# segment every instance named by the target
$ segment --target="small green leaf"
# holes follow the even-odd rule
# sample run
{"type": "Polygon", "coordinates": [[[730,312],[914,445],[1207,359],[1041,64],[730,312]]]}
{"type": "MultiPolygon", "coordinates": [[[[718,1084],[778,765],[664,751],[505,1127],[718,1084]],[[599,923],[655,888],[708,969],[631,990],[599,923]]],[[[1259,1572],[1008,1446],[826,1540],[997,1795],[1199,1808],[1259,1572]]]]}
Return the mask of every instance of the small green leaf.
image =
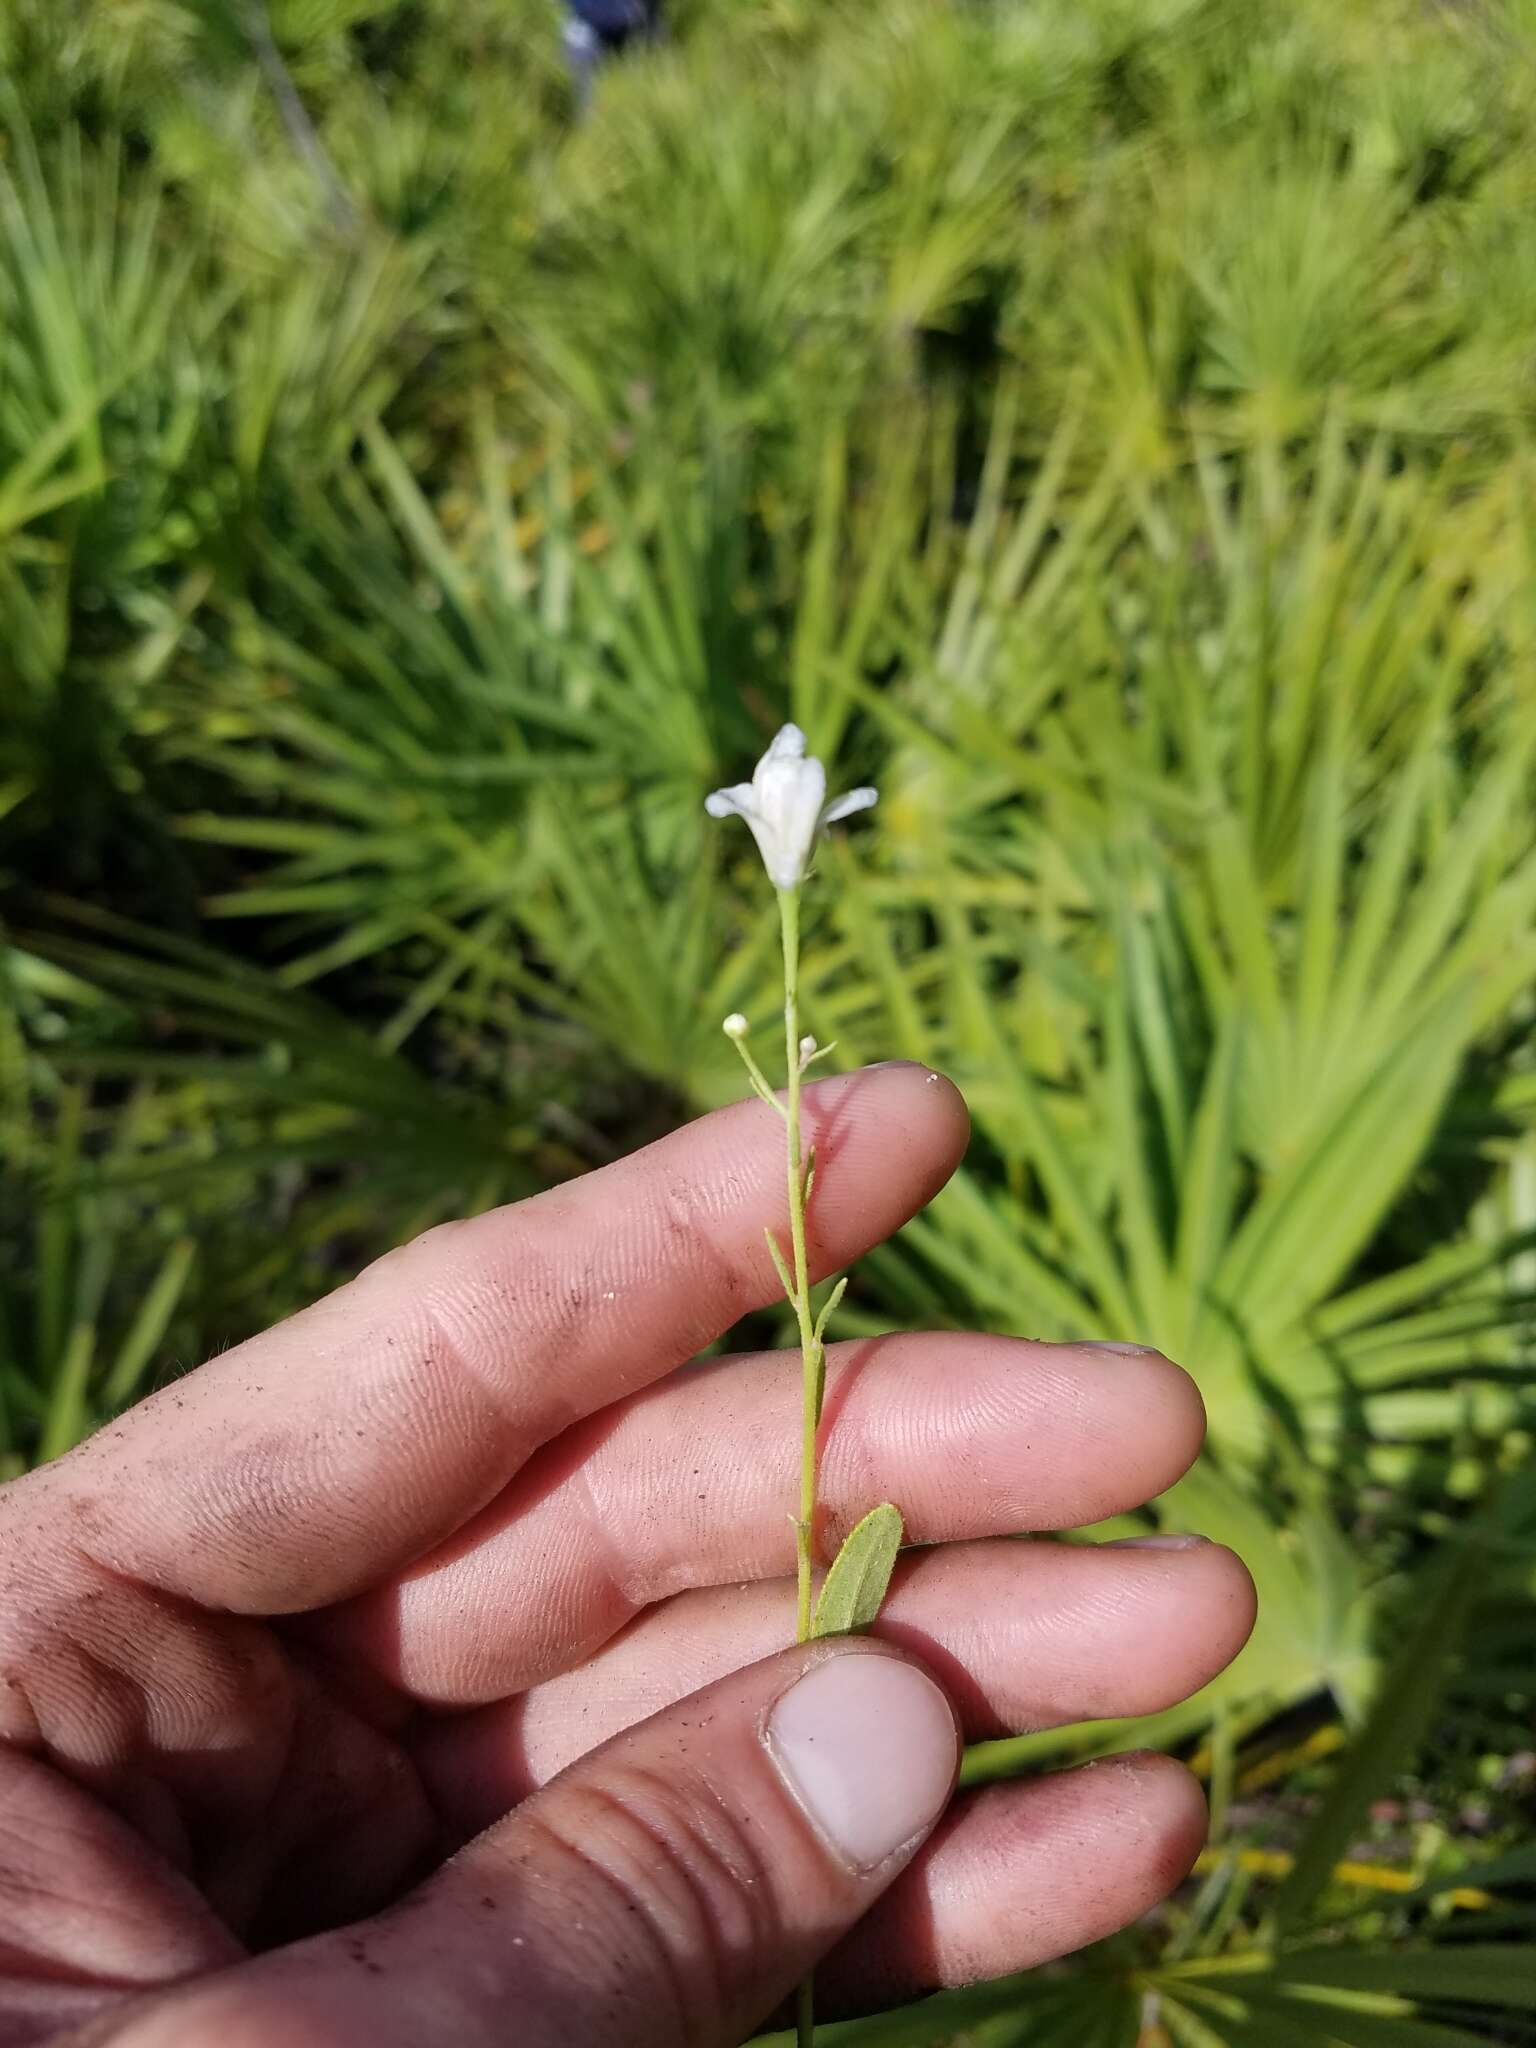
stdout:
{"type": "Polygon", "coordinates": [[[795,1284],[783,1255],[771,1229],[765,1226],[764,1235],[777,1274],[787,1299],[793,1306],[797,1299],[795,1284]]]}
{"type": "Polygon", "coordinates": [[[829,1570],[818,1597],[811,1633],[813,1637],[861,1631],[872,1623],[882,1604],[902,1541],[903,1525],[899,1509],[887,1502],[872,1510],[851,1530],[829,1570]]]}
{"type": "Polygon", "coordinates": [[[838,1280],[823,1305],[816,1319],[813,1334],[814,1341],[820,1346],[829,1321],[839,1305],[848,1285],[848,1276],[845,1275],[838,1280]]]}

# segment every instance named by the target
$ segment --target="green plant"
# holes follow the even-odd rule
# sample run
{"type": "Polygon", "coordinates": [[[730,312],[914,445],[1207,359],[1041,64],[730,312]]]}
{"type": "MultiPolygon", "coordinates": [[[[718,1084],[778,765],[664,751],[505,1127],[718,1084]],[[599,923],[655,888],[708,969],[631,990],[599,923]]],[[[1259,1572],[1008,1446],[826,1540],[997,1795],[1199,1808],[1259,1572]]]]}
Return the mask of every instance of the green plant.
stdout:
{"type": "Polygon", "coordinates": [[[776,927],[749,860],[707,836],[697,799],[788,719],[882,790],[881,831],[807,912],[803,999],[846,1063],[901,1054],[944,1066],[966,1088],[977,1134],[963,1172],[920,1222],[862,1265],[839,1311],[852,1331],[917,1321],[1156,1340],[1196,1371],[1210,1411],[1212,1457],[1157,1513],[1233,1541],[1261,1581],[1260,1630],[1223,1684],[1152,1724],[1037,1734],[972,1755],[973,1778],[1150,1739],[1189,1753],[1210,1779],[1217,1841],[1199,1887],[1152,1924],[1061,1971],[974,1992],[848,2037],[1137,2044],[1530,2038],[1530,1961],[1500,1901],[1518,1892],[1522,1793],[1498,1792],[1486,1840],[1456,1819],[1462,1778],[1501,1782],[1533,1689],[1526,1480],[1536,1256],[1531,690],[1532,17],[1526,0],[1459,9],[1246,0],[678,4],[669,43],[606,75],[591,119],[571,126],[554,10],[539,0],[271,0],[265,49],[235,7],[15,0],[0,31],[0,871],[4,877],[2,1404],[6,1467],[58,1449],[146,1384],[317,1293],[420,1224],[561,1178],[738,1089],[717,1017],[777,1013],[776,927]],[[1360,1800],[1406,1772],[1438,1815],[1372,1864],[1360,1800]],[[1439,1591],[1482,1560],[1460,1663],[1439,1591]],[[1463,1531],[1496,1474],[1504,1520],[1463,1531]]]}

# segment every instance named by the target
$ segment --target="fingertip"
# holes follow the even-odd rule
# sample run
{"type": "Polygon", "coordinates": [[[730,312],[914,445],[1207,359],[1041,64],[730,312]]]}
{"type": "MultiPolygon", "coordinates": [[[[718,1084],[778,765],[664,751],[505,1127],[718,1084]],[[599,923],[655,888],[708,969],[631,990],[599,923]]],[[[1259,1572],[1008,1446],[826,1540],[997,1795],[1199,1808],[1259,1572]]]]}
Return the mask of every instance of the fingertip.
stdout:
{"type": "Polygon", "coordinates": [[[1149,1499],[1169,1489],[1191,1469],[1204,1447],[1208,1415],[1198,1384],[1186,1369],[1153,1347],[1080,1343],[1067,1347],[1104,1377],[1103,1391],[1119,1419],[1132,1412],[1138,1418],[1137,1441],[1140,1499],[1149,1499]]]}
{"type": "Polygon", "coordinates": [[[1093,1546],[1097,1556],[1111,1562],[1116,1575],[1132,1569],[1137,1611],[1162,1640],[1178,1642],[1186,1661],[1169,1667],[1159,1662],[1150,1644],[1138,1667],[1138,1677],[1147,1688],[1135,1711],[1158,1712],[1225,1670],[1246,1645],[1257,1617],[1257,1592],[1244,1561],[1227,1546],[1196,1534],[1168,1533],[1093,1546]]]}
{"type": "Polygon", "coordinates": [[[1250,1571],[1238,1553],[1228,1546],[1197,1533],[1168,1533],[1122,1539],[1097,1546],[1101,1552],[1138,1555],[1156,1562],[1153,1568],[1172,1581],[1182,1600],[1199,1599],[1201,1612],[1210,1620],[1211,1654],[1220,1656],[1223,1665],[1237,1655],[1250,1635],[1257,1616],[1257,1591],[1250,1571]]]}
{"type": "Polygon", "coordinates": [[[1177,1417],[1182,1433],[1182,1441],[1188,1449],[1188,1462],[1192,1464],[1204,1445],[1208,1423],[1208,1414],[1200,1388],[1194,1377],[1186,1368],[1158,1351],[1150,1354],[1150,1363],[1160,1370],[1160,1381],[1171,1412],[1177,1417]]]}
{"type": "Polygon", "coordinates": [[[1189,1875],[1209,1836],[1209,1810],[1205,1791],[1191,1770],[1181,1761],[1153,1749],[1124,1752],[1083,1767],[1086,1772],[1118,1771],[1124,1776],[1128,1806],[1133,1804],[1145,1852],[1138,1874],[1149,1904],[1170,1894],[1189,1875]]]}
{"type": "Polygon", "coordinates": [[[1155,1466],[1147,1497],[1166,1491],[1188,1472],[1203,1451],[1207,1428],[1207,1411],[1198,1383],[1184,1367],[1158,1350],[1148,1348],[1131,1361],[1122,1361],[1122,1371],[1128,1366],[1140,1379],[1134,1394],[1135,1409],[1146,1425],[1148,1450],[1155,1466]]]}
{"type": "Polygon", "coordinates": [[[1227,1662],[1238,1655],[1252,1634],[1258,1616],[1258,1596],[1256,1584],[1245,1561],[1227,1545],[1212,1541],[1202,1548],[1208,1567],[1218,1579],[1227,1640],[1223,1645],[1227,1662]]]}
{"type": "Polygon", "coordinates": [[[857,1872],[873,1872],[933,1827],[954,1789],[962,1748],[961,1728],[948,1695],[919,1659],[886,1645],[846,1640],[809,1662],[771,1705],[763,1723],[764,1744],[797,1801],[836,1855],[857,1872]]]}
{"type": "Polygon", "coordinates": [[[911,1866],[817,1974],[829,2012],[858,2012],[1039,1965],[1101,1939],[1141,1917],[1185,1881],[1207,1837],[1208,1817],[1203,1791],[1187,1768],[1158,1752],[1126,1752],[1030,1780],[994,1783],[961,1797],[911,1866]]]}
{"type": "Polygon", "coordinates": [[[963,1094],[945,1075],[917,1061],[891,1060],[825,1078],[808,1086],[803,1098],[809,1136],[819,1144],[842,1127],[854,1125],[877,1132],[900,1151],[904,1165],[917,1168],[931,1195],[950,1177],[964,1153],[970,1137],[970,1118],[963,1094]]]}
{"type": "Polygon", "coordinates": [[[914,1104],[922,1103],[922,1114],[947,1134],[958,1158],[969,1141],[970,1121],[968,1106],[958,1086],[944,1073],[922,1062],[903,1060],[879,1062],[861,1071],[869,1075],[879,1076],[884,1084],[898,1086],[910,1096],[914,1104]]]}

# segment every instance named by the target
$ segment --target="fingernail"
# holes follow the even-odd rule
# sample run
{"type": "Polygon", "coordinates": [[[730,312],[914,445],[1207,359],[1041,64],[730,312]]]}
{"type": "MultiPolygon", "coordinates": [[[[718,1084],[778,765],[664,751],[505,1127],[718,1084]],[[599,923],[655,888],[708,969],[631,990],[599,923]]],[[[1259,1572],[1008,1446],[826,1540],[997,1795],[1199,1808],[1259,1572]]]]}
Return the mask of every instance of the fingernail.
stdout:
{"type": "Polygon", "coordinates": [[[1187,1550],[1206,1545],[1210,1539],[1197,1533],[1158,1533],[1110,1540],[1100,1547],[1126,1547],[1178,1551],[1187,1550]]]}
{"type": "Polygon", "coordinates": [[[816,1665],[779,1698],[768,1717],[765,1733],[768,1750],[793,1796],[839,1858],[861,1872],[873,1869],[933,1823],[951,1795],[958,1763],[958,1741],[953,1713],[941,1690],[919,1668],[884,1655],[854,1652],[833,1657],[816,1665]]]}
{"type": "Polygon", "coordinates": [[[1139,1343],[1112,1341],[1081,1342],[1074,1347],[1082,1351],[1107,1353],[1129,1356],[1160,1356],[1155,1347],[1139,1343]]]}

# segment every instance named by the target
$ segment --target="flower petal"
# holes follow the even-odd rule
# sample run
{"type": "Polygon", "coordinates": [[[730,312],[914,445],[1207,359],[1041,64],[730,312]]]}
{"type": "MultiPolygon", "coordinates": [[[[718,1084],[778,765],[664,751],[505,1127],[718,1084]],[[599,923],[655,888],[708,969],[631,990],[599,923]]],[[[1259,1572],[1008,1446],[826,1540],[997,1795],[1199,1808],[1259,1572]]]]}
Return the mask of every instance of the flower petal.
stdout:
{"type": "Polygon", "coordinates": [[[788,722],[778,730],[754,770],[752,782],[717,790],[706,799],[706,811],[713,817],[741,816],[751,829],[770,879],[781,891],[799,886],[812,857],[822,827],[874,804],[877,791],[867,787],[849,792],[826,805],[825,770],[821,760],[807,754],[806,736],[800,727],[788,722]]]}
{"type": "Polygon", "coordinates": [[[793,723],[787,723],[779,729],[759,763],[759,767],[766,763],[784,760],[799,760],[805,757],[807,742],[803,730],[793,723]]]}
{"type": "Polygon", "coordinates": [[[821,811],[817,830],[822,829],[860,811],[873,807],[878,799],[878,790],[871,786],[861,786],[834,799],[821,811]]]}
{"type": "Polygon", "coordinates": [[[777,888],[794,887],[800,880],[810,859],[825,791],[825,771],[820,761],[804,754],[805,739],[798,726],[783,727],[753,773],[753,790],[758,823],[753,825],[767,870],[777,888]]]}
{"type": "Polygon", "coordinates": [[[708,815],[715,818],[738,816],[750,819],[756,815],[755,794],[752,783],[744,783],[712,791],[705,799],[705,808],[708,815]]]}

